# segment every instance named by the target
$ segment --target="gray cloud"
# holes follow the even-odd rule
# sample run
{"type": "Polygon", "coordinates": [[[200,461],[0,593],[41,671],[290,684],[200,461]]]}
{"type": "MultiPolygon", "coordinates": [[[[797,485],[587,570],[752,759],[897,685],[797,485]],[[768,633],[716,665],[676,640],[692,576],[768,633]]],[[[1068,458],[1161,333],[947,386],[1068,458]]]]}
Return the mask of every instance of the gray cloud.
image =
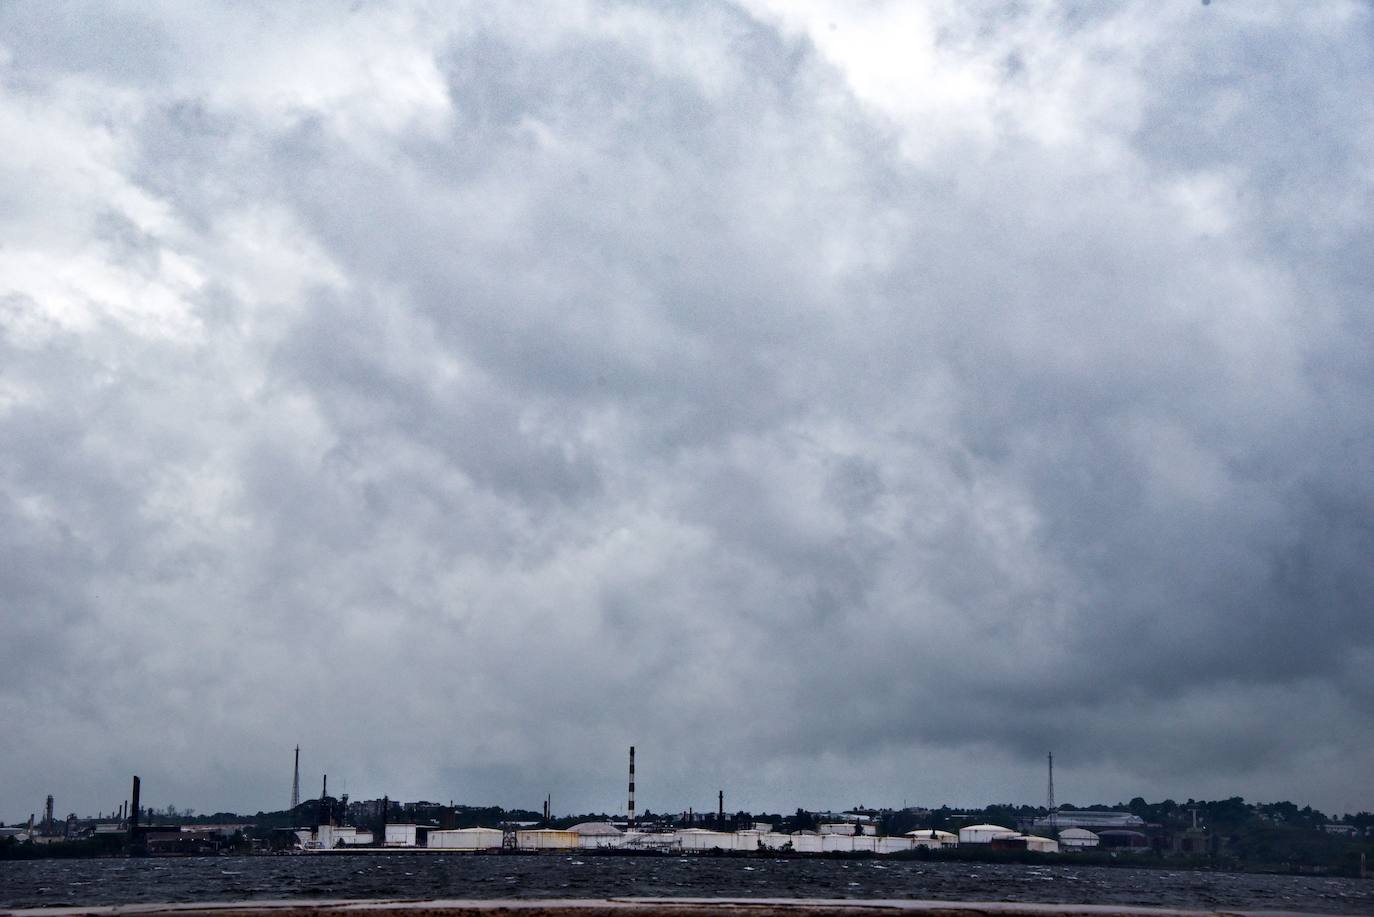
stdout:
{"type": "Polygon", "coordinates": [[[0,6],[0,121],[20,142],[0,156],[0,659],[3,664],[0,818],[19,818],[54,791],[61,807],[112,809],[137,770],[158,803],[251,809],[283,805],[291,745],[355,794],[531,804],[549,791],[569,810],[620,807],[623,745],[641,747],[643,802],[657,809],[708,805],[719,785],[741,806],[1037,800],[1045,750],[1065,762],[1061,793],[1077,801],[1240,794],[1369,809],[1349,777],[1374,764],[1362,741],[1374,720],[1368,329],[1369,166],[1367,9],[1336,3],[1320,8],[975,6],[909,19],[897,6],[847,18],[718,5],[662,9],[622,3],[511,13],[366,4],[351,12],[0,6]]]}

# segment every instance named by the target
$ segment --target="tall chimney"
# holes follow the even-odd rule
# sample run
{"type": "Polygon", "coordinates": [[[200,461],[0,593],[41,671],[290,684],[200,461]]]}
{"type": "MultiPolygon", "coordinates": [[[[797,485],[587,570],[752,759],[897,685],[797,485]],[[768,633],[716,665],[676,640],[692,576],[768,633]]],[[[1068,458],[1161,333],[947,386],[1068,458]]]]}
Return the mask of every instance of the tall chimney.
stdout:
{"type": "Polygon", "coordinates": [[[627,826],[629,830],[634,830],[635,824],[635,747],[630,745],[629,754],[629,773],[628,796],[628,817],[627,826]]]}
{"type": "Polygon", "coordinates": [[[137,833],[140,813],[140,778],[135,775],[132,781],[131,798],[128,823],[130,836],[131,840],[137,833]]]}
{"type": "Polygon", "coordinates": [[[140,834],[139,821],[141,813],[140,796],[141,780],[136,774],[132,779],[131,798],[128,825],[127,845],[130,853],[136,855],[144,853],[145,849],[142,838],[140,834]]]}
{"type": "Polygon", "coordinates": [[[1057,827],[1056,814],[1056,806],[1054,786],[1053,755],[1051,751],[1048,755],[1047,812],[1051,831],[1057,827]]]}
{"type": "Polygon", "coordinates": [[[723,830],[725,822],[724,817],[723,789],[718,792],[718,830],[723,830]]]}
{"type": "Polygon", "coordinates": [[[293,810],[297,808],[300,802],[299,794],[300,790],[299,785],[299,756],[300,748],[298,744],[295,748],[295,758],[293,774],[293,779],[291,795],[291,809],[293,810]]]}

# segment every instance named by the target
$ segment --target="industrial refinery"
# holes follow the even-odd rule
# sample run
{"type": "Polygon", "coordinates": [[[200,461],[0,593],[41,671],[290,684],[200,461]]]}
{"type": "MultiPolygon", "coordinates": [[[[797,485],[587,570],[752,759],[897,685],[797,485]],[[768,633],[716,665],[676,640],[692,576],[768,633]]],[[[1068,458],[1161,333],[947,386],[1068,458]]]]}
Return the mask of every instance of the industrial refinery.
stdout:
{"type": "Polygon", "coordinates": [[[542,812],[429,802],[398,802],[386,797],[361,801],[331,795],[328,775],[321,775],[318,795],[302,796],[300,747],[295,748],[288,809],[245,818],[230,812],[192,818],[192,810],[144,806],[140,777],[134,776],[129,797],[95,818],[57,817],[53,796],[46,797],[42,818],[0,828],[0,852],[15,856],[56,844],[64,847],[63,855],[120,855],[187,856],[235,853],[359,854],[436,852],[486,854],[586,853],[616,855],[896,855],[1002,859],[1054,855],[1078,856],[1080,862],[1134,853],[1199,858],[1226,856],[1246,841],[1235,825],[1301,825],[1307,836],[1356,843],[1374,832],[1362,815],[1335,823],[1320,813],[1283,803],[1248,806],[1235,799],[1214,803],[1144,803],[1082,809],[1055,804],[1053,756],[1049,756],[1046,805],[965,810],[905,808],[812,812],[801,809],[788,816],[725,811],[725,790],[716,791],[714,810],[673,814],[642,811],[637,801],[635,748],[630,747],[624,808],[617,814],[554,815],[551,796],[543,799],[542,812]],[[1213,818],[1233,826],[1226,835],[1212,829],[1213,818]]]}
{"type": "MultiPolygon", "coordinates": [[[[326,776],[320,802],[320,825],[292,830],[292,849],[303,852],[435,851],[476,853],[586,851],[613,853],[700,853],[893,854],[968,845],[1056,854],[1061,849],[1060,841],[991,824],[973,824],[954,833],[931,828],[912,830],[894,837],[878,833],[876,822],[859,814],[817,824],[815,830],[777,831],[772,823],[755,823],[733,830],[720,830],[726,823],[723,789],[717,796],[716,828],[641,826],[636,819],[635,747],[630,747],[625,821],[587,821],[562,829],[551,827],[549,801],[545,802],[542,822],[446,828],[410,823],[388,823],[386,815],[392,809],[386,800],[379,807],[383,818],[375,831],[335,823],[338,807],[328,804],[326,776]]],[[[1098,845],[1097,836],[1085,831],[1065,843],[1079,849],[1098,845]]],[[[299,804],[299,747],[292,782],[292,808],[299,804]]]]}
{"type": "Polygon", "coordinates": [[[563,852],[578,851],[668,853],[770,852],[775,853],[858,853],[889,854],[981,843],[991,848],[1016,849],[1047,853],[1059,853],[1060,845],[1055,839],[1021,834],[1014,830],[993,825],[973,825],[956,834],[932,829],[916,830],[897,837],[855,833],[856,825],[847,822],[821,825],[820,830],[789,833],[775,832],[768,825],[730,832],[693,828],[664,831],[638,831],[609,822],[585,822],[566,829],[477,827],[456,829],[429,829],[413,824],[387,824],[380,845],[373,832],[329,826],[298,830],[296,849],[306,852],[359,852],[365,850],[423,850],[453,852],[563,852]]]}

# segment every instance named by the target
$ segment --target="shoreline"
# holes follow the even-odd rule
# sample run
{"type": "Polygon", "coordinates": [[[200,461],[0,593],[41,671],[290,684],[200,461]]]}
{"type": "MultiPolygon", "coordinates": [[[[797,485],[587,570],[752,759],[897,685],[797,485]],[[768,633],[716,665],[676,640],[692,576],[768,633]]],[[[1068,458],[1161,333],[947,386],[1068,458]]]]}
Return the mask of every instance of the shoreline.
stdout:
{"type": "Polygon", "coordinates": [[[876,855],[869,851],[808,853],[774,850],[761,851],[701,850],[683,851],[633,850],[618,848],[595,848],[544,850],[468,850],[419,847],[367,847],[359,846],[296,851],[140,854],[87,851],[32,851],[26,856],[0,856],[0,863],[48,860],[219,858],[223,859],[400,855],[421,857],[438,856],[477,857],[585,857],[827,860],[845,862],[875,860],[897,862],[992,863],[1002,865],[1069,866],[1111,869],[1145,869],[1243,875],[1271,875],[1366,879],[1356,870],[1348,872],[1335,868],[1178,856],[1156,857],[1149,853],[1082,852],[1049,854],[1031,851],[952,848],[936,851],[918,850],[876,855]]]}
{"type": "Polygon", "coordinates": [[[1069,917],[1315,917],[1315,912],[1228,908],[1213,910],[1104,905],[884,899],[625,897],[578,899],[397,899],[296,901],[292,900],[144,904],[12,909],[0,908],[0,917],[231,917],[433,917],[491,917],[508,912],[521,917],[718,917],[723,912],[742,917],[783,914],[793,917],[1069,917]]]}

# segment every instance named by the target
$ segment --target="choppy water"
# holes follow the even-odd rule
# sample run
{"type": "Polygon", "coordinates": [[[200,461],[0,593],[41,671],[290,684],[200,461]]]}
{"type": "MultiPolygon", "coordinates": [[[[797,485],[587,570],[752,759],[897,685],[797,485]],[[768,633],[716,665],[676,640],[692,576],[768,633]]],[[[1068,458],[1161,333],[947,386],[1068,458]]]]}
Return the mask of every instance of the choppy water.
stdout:
{"type": "Polygon", "coordinates": [[[472,856],[437,854],[380,854],[360,856],[317,856],[115,860],[53,860],[0,862],[0,907],[18,907],[299,898],[510,898],[623,896],[889,898],[1135,905],[1208,909],[1274,909],[1374,915],[1374,881],[1317,877],[1253,875],[1139,869],[904,861],[576,856],[472,856]]]}

